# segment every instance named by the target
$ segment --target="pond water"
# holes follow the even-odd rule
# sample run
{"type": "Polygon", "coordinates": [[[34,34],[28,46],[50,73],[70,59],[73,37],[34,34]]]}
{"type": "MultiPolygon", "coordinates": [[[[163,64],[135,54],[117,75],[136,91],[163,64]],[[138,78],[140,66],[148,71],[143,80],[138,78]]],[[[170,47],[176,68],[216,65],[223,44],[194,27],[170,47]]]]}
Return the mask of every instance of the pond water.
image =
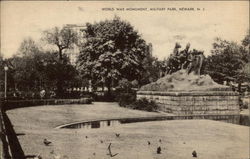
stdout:
{"type": "Polygon", "coordinates": [[[56,127],[58,128],[77,129],[90,129],[95,128],[112,127],[123,124],[126,124],[140,122],[156,121],[169,120],[179,120],[204,119],[208,119],[223,122],[229,123],[246,126],[250,126],[250,117],[246,115],[201,115],[197,116],[171,116],[157,117],[137,118],[128,118],[120,119],[104,120],[85,122],[80,122],[76,123],[68,124],[62,126],[56,127]]]}

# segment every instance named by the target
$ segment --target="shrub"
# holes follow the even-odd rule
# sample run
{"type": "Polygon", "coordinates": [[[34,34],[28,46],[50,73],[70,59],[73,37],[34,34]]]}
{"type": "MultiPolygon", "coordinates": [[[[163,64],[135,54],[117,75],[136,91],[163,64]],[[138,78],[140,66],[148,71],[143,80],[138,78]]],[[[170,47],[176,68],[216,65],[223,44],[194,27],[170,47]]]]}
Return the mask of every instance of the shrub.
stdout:
{"type": "Polygon", "coordinates": [[[119,96],[118,94],[116,99],[120,106],[125,107],[128,105],[129,105],[135,102],[136,100],[136,94],[135,92],[132,92],[128,93],[119,93],[119,96]]]}
{"type": "Polygon", "coordinates": [[[91,104],[93,100],[91,99],[93,98],[81,98],[79,99],[41,99],[23,100],[8,100],[3,103],[4,105],[4,109],[8,110],[9,109],[19,108],[26,107],[34,106],[51,105],[56,105],[73,104],[91,104]]]}
{"type": "Polygon", "coordinates": [[[247,97],[241,96],[239,99],[239,103],[240,109],[248,109],[250,104],[249,101],[249,97],[247,97]]]}
{"type": "Polygon", "coordinates": [[[114,102],[115,100],[116,94],[117,93],[112,91],[110,92],[106,92],[102,91],[104,92],[95,92],[93,93],[93,97],[94,101],[109,102],[114,102]]]}
{"type": "Polygon", "coordinates": [[[116,100],[119,104],[121,106],[125,107],[130,104],[131,104],[136,101],[136,91],[132,88],[138,85],[138,81],[134,80],[135,81],[128,81],[127,79],[123,79],[119,81],[119,84],[116,90],[117,91],[116,96],[116,100]]]}
{"type": "Polygon", "coordinates": [[[156,103],[153,101],[149,101],[145,98],[144,98],[137,100],[131,104],[130,104],[126,106],[133,109],[142,110],[153,112],[151,111],[157,111],[158,107],[156,103]]]}

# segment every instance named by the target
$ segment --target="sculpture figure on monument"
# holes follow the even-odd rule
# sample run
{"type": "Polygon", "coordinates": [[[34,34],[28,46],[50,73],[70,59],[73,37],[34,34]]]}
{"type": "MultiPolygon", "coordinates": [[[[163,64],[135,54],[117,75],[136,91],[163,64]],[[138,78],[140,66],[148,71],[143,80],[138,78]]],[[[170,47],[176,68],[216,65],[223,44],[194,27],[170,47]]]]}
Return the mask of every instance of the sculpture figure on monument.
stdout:
{"type": "Polygon", "coordinates": [[[166,66],[167,66],[165,74],[167,75],[168,74],[172,74],[172,73],[184,68],[185,67],[186,69],[187,62],[188,52],[190,47],[190,43],[187,44],[185,49],[181,51],[179,51],[179,48],[181,48],[181,45],[178,43],[176,43],[172,54],[171,53],[168,59],[167,58],[167,62],[166,66]]]}
{"type": "Polygon", "coordinates": [[[188,61],[187,72],[189,75],[192,71],[195,75],[200,75],[201,69],[204,62],[205,56],[204,57],[204,52],[202,51],[198,51],[194,49],[191,53],[189,53],[187,60],[188,61]]]}
{"type": "Polygon", "coordinates": [[[205,57],[202,51],[198,51],[194,49],[193,51],[189,51],[190,47],[190,43],[187,44],[185,49],[181,51],[179,51],[179,48],[181,48],[181,45],[178,43],[176,43],[172,55],[171,53],[168,59],[167,58],[166,70],[165,75],[174,73],[175,72],[182,69],[186,69],[188,74],[189,74],[192,72],[197,75],[200,75],[200,73],[203,63],[205,57]]]}
{"type": "Polygon", "coordinates": [[[190,47],[190,43],[189,42],[186,46],[186,48],[180,52],[179,59],[180,59],[181,69],[186,69],[187,67],[187,60],[189,53],[190,52],[188,52],[190,47]]]}
{"type": "Polygon", "coordinates": [[[181,45],[178,43],[176,43],[174,48],[173,53],[171,53],[167,60],[167,66],[165,75],[166,74],[172,74],[172,73],[177,71],[179,67],[179,62],[180,62],[178,58],[177,58],[179,55],[179,48],[181,48],[181,45]]]}
{"type": "Polygon", "coordinates": [[[173,51],[174,56],[178,56],[179,52],[179,48],[181,48],[181,45],[177,42],[176,41],[175,47],[173,51]]]}

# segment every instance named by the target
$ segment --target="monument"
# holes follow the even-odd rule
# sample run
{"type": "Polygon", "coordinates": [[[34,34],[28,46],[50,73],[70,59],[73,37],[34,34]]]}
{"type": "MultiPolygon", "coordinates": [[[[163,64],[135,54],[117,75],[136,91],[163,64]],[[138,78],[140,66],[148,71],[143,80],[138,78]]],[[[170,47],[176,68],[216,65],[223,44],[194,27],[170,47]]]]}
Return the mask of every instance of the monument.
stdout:
{"type": "Polygon", "coordinates": [[[146,99],[155,101],[159,107],[161,111],[172,113],[178,115],[235,115],[239,114],[239,101],[237,92],[233,92],[231,88],[228,86],[218,84],[208,75],[200,75],[203,64],[204,58],[203,52],[195,50],[189,52],[190,44],[187,44],[186,48],[179,52],[180,44],[176,43],[173,53],[168,60],[165,76],[159,79],[155,82],[151,83],[141,87],[137,94],[137,99],[146,98],[146,99]]]}

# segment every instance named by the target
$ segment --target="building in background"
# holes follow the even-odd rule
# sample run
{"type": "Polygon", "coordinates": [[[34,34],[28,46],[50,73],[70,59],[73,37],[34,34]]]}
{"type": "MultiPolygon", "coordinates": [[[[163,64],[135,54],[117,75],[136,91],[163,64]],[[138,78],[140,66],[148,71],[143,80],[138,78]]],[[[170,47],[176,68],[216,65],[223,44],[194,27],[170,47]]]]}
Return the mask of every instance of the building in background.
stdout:
{"type": "Polygon", "coordinates": [[[148,52],[151,57],[152,57],[153,48],[152,43],[149,43],[148,46],[148,52]]]}
{"type": "MultiPolygon", "coordinates": [[[[84,31],[81,31],[86,28],[86,26],[82,24],[67,24],[63,27],[67,27],[75,31],[77,34],[79,38],[77,38],[81,41],[78,41],[78,44],[83,43],[84,41],[84,37],[83,39],[84,33],[84,31]]],[[[70,62],[72,65],[76,65],[76,62],[80,52],[79,45],[76,44],[75,43],[72,49],[69,49],[65,50],[65,52],[68,56],[70,60],[70,62]]]]}

